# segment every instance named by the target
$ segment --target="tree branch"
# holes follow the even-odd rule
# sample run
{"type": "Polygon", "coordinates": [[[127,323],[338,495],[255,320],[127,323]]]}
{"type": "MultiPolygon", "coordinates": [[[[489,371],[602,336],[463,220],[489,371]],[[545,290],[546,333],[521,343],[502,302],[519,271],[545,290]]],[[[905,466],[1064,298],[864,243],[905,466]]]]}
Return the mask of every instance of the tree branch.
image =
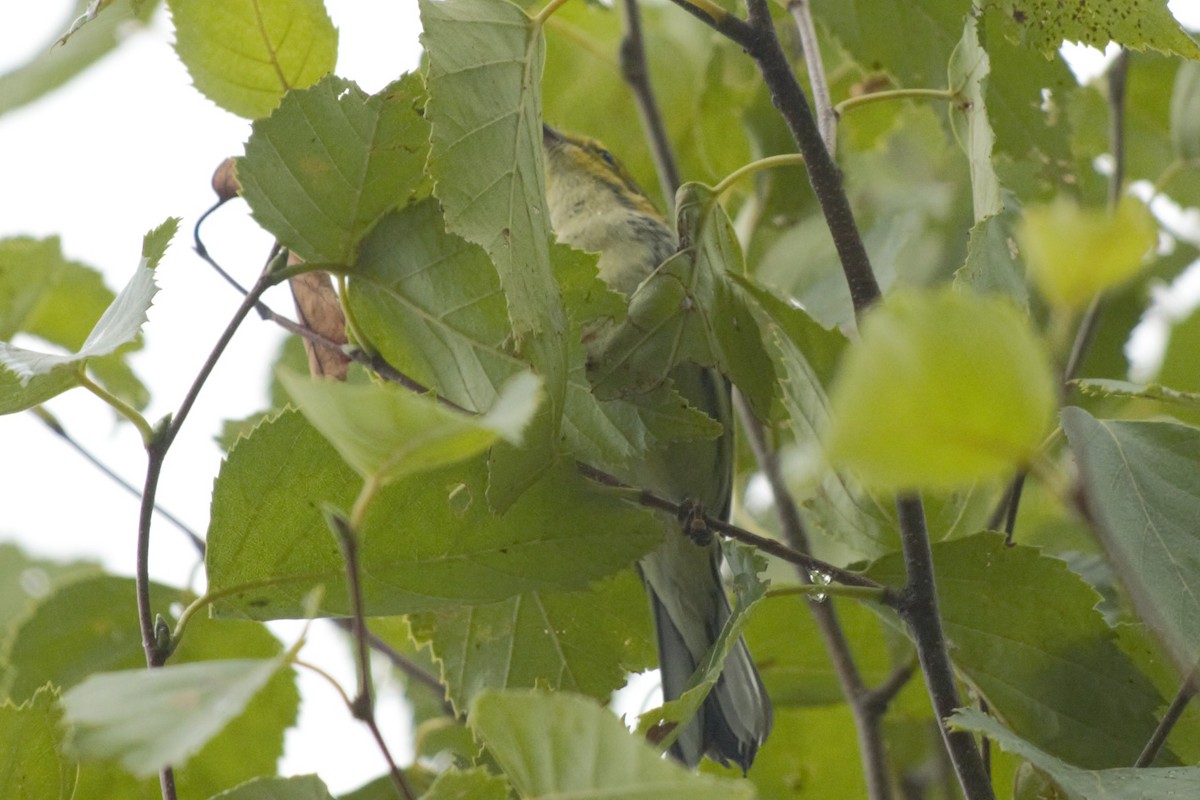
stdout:
{"type": "Polygon", "coordinates": [[[949,731],[944,722],[961,704],[942,629],[935,588],[933,564],[923,508],[918,497],[910,495],[898,498],[896,504],[899,518],[903,553],[906,566],[907,582],[898,611],[912,634],[927,687],[948,752],[965,795],[969,799],[994,797],[990,779],[984,767],[980,752],[969,733],[964,731],[949,731]]]}
{"type": "MultiPolygon", "coordinates": [[[[825,146],[807,100],[777,39],[766,0],[747,0],[748,18],[745,27],[695,14],[688,0],[673,0],[744,47],[758,65],[774,103],[781,114],[808,166],[808,175],[836,246],[856,315],[860,317],[880,298],[880,291],[842,184],[841,174],[825,146]]],[[[902,546],[907,570],[907,581],[899,611],[914,639],[933,705],[940,720],[947,718],[960,703],[938,613],[931,552],[921,499],[915,495],[897,499],[902,546]]],[[[950,732],[942,722],[940,727],[960,783],[968,800],[980,800],[995,797],[979,752],[969,734],[950,732]]]]}
{"type": "MultiPolygon", "coordinates": [[[[847,701],[854,720],[869,798],[873,800],[887,800],[892,796],[886,748],[883,741],[882,718],[887,706],[871,702],[872,693],[864,683],[833,604],[828,602],[809,602],[809,607],[828,653],[843,696],[847,701]]],[[[736,396],[736,406],[752,451],[771,488],[782,533],[793,549],[806,554],[812,550],[800,513],[781,473],[776,452],[768,446],[763,428],[739,392],[736,396]]],[[[797,569],[801,583],[811,584],[813,579],[808,569],[797,569]]]]}
{"type": "Polygon", "coordinates": [[[843,186],[842,176],[824,143],[806,97],[797,80],[777,38],[766,0],[747,0],[749,12],[748,22],[753,34],[745,49],[757,63],[776,107],[784,119],[805,161],[810,181],[835,244],[848,286],[856,315],[860,316],[880,298],[880,290],[843,186]]]}
{"type": "Polygon", "coordinates": [[[620,46],[619,57],[622,75],[632,90],[650,146],[669,216],[673,213],[674,198],[681,181],[660,110],[654,96],[650,81],[641,24],[638,0],[624,0],[625,13],[624,17],[625,33],[620,46]]]}

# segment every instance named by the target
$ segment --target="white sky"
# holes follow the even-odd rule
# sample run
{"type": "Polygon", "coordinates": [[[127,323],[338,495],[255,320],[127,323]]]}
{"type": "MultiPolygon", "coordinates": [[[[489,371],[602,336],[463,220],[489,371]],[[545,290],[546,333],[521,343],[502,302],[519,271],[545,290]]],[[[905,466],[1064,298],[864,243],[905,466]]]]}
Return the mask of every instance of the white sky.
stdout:
{"type": "MultiPolygon", "coordinates": [[[[133,358],[134,367],[154,391],[149,420],[173,411],[240,299],[190,251],[191,228],[197,215],[211,204],[210,173],[225,156],[241,154],[250,124],[217,108],[189,86],[190,80],[170,48],[170,25],[161,9],[149,29],[135,34],[119,51],[45,99],[0,118],[0,237],[61,235],[66,255],[100,269],[114,291],[123,286],[139,257],[142,235],[171,215],[183,217],[180,235],[157,272],[161,289],[145,327],[146,349],[133,358]]],[[[133,574],[137,504],[27,414],[0,417],[0,502],[0,541],[16,541],[37,556],[99,559],[113,573],[133,574]]],[[[159,502],[202,533],[206,526],[211,483],[221,455],[212,441],[223,419],[245,416],[265,405],[265,370],[282,335],[251,315],[207,385],[166,462],[159,502]]],[[[340,34],[338,73],[373,92],[416,64],[418,27],[415,1],[325,0],[340,34]]],[[[336,794],[383,772],[383,764],[364,728],[349,719],[327,686],[302,674],[303,703],[300,730],[289,735],[284,773],[318,772],[336,794]]],[[[141,484],[145,460],[136,434],[89,394],[76,390],[49,402],[48,406],[72,434],[133,483],[141,484]]],[[[74,4],[68,0],[0,4],[0,73],[22,62],[62,31],[74,4]]],[[[233,202],[206,226],[206,241],[215,258],[249,284],[259,269],[271,241],[249,221],[242,205],[233,202]]],[[[167,522],[157,520],[151,562],[151,576],[176,586],[188,580],[196,559],[188,543],[167,522]]],[[[353,672],[341,640],[317,631],[304,654],[353,686],[353,672]]],[[[410,758],[403,713],[393,691],[380,709],[380,723],[402,762],[410,758]]],[[[1179,0],[1170,6],[1193,26],[1200,26],[1200,0],[1179,0]]],[[[291,313],[290,297],[281,291],[267,298],[279,312],[291,313]]]]}

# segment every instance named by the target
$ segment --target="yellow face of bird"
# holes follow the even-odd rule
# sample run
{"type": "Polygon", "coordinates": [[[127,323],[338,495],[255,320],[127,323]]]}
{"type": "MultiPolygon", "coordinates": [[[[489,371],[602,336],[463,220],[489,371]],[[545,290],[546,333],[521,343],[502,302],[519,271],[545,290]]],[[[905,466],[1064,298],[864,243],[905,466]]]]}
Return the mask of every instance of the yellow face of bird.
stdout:
{"type": "Polygon", "coordinates": [[[601,254],[598,264],[599,275],[613,289],[630,294],[646,276],[676,250],[674,233],[618,160],[598,142],[588,138],[564,134],[546,126],[543,135],[547,200],[552,225],[560,241],[580,249],[601,254]]]}
{"type": "Polygon", "coordinates": [[[592,200],[602,205],[609,198],[632,211],[659,217],[658,213],[622,163],[599,142],[590,138],[558,132],[548,126],[544,126],[543,143],[546,156],[546,171],[547,191],[553,207],[555,195],[574,194],[561,190],[574,186],[586,186],[588,191],[598,193],[592,200]]]}

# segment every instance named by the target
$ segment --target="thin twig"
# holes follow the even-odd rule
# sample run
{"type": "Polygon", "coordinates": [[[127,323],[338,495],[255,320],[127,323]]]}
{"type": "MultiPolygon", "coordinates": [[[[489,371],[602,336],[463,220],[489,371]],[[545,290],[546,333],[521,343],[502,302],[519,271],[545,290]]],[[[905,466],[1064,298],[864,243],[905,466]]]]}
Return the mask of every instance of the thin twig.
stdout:
{"type": "Polygon", "coordinates": [[[911,660],[906,663],[896,667],[884,682],[870,691],[867,696],[865,702],[874,709],[875,713],[881,716],[885,713],[889,705],[896,696],[911,679],[917,670],[918,664],[916,660],[911,660]]]}
{"type": "MultiPolygon", "coordinates": [[[[453,717],[455,713],[453,707],[445,698],[446,687],[439,679],[393,647],[385,639],[366,628],[366,640],[371,648],[385,657],[411,680],[437,692],[442,699],[442,708],[445,715],[453,717]]],[[[353,633],[353,624],[351,620],[340,618],[330,620],[339,628],[349,633],[353,633]]]]}
{"type": "Polygon", "coordinates": [[[681,182],[663,119],[651,87],[642,29],[638,0],[624,0],[625,13],[624,18],[625,33],[620,46],[620,62],[622,76],[632,90],[650,146],[664,199],[668,216],[673,214],[674,196],[681,182]]]}
{"type": "Polygon", "coordinates": [[[1200,691],[1200,664],[1197,664],[1184,679],[1178,691],[1134,765],[1138,768],[1150,767],[1164,745],[1171,731],[1181,717],[1191,699],[1200,691]]]}
{"type": "Polygon", "coordinates": [[[327,518],[331,529],[341,547],[344,558],[352,611],[351,632],[356,648],[356,669],[358,680],[358,690],[350,705],[352,715],[368,727],[389,766],[389,773],[394,786],[406,800],[415,800],[416,796],[392,756],[380,732],[375,718],[368,641],[368,630],[366,626],[358,557],[358,533],[351,525],[349,520],[339,514],[329,514],[327,518]]]}
{"type": "MultiPolygon", "coordinates": [[[[832,603],[809,602],[809,607],[827,650],[842,692],[852,712],[867,786],[867,796],[873,800],[888,800],[891,796],[888,761],[882,730],[882,717],[887,705],[878,706],[870,702],[872,694],[863,681],[849,644],[832,603]]],[[[771,488],[777,515],[785,538],[794,550],[805,553],[811,550],[809,539],[795,502],[784,480],[776,452],[768,446],[763,426],[753,414],[741,394],[736,393],[735,403],[752,451],[771,488]]],[[[800,581],[808,585],[813,580],[808,569],[802,568],[798,570],[800,581]]]]}
{"type": "MultiPolygon", "coordinates": [[[[890,606],[894,601],[891,589],[860,574],[846,570],[802,553],[778,541],[757,535],[740,527],[705,514],[701,519],[708,529],[757,548],[767,554],[817,573],[829,576],[831,580],[847,585],[869,587],[885,591],[880,601],[890,606]]],[[[581,462],[576,462],[577,470],[584,476],[606,486],[636,492],[638,504],[680,516],[690,511],[688,507],[662,497],[654,492],[630,486],[611,474],[581,462]]]]}
{"type": "MultiPolygon", "coordinates": [[[[155,427],[146,443],[147,467],[140,510],[136,552],[135,584],[140,628],[148,668],[153,669],[162,666],[171,652],[170,641],[162,643],[155,634],[156,624],[151,606],[148,569],[151,525],[155,509],[156,493],[164,460],[174,439],[209,375],[236,331],[263,292],[272,284],[267,269],[235,313],[184,398],[174,417],[155,427]]],[[[173,772],[169,766],[160,771],[160,782],[163,800],[175,800],[176,796],[173,772]]]]}
{"type": "Polygon", "coordinates": [[[800,41],[810,82],[818,129],[827,149],[832,157],[836,152],[836,133],[838,116],[833,107],[827,81],[811,10],[810,0],[792,0],[788,4],[788,9],[792,15],[800,41]]]}
{"type": "MultiPolygon", "coordinates": [[[[142,495],[138,488],[117,473],[66,431],[58,420],[42,406],[30,409],[48,428],[89,463],[122,488],[140,500],[142,495]]],[[[205,541],[184,522],[160,505],[155,503],[154,511],[175,526],[188,538],[201,557],[205,554],[205,541]]]]}

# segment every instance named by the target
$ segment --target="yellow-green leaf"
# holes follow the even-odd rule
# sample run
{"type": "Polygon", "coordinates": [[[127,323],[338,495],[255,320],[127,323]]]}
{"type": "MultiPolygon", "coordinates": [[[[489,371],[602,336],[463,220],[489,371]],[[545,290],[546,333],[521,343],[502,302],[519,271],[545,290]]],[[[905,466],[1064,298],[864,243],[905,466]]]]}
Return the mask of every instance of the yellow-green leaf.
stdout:
{"type": "Polygon", "coordinates": [[[1099,292],[1114,286],[1133,276],[1141,268],[1144,258],[1156,241],[1157,225],[1145,205],[1131,197],[1123,198],[1114,212],[1079,207],[1073,200],[1061,196],[1051,203],[1027,207],[1016,232],[1030,274],[1042,294],[1054,304],[1068,309],[1083,307],[1099,292]]]}
{"type": "Polygon", "coordinates": [[[943,291],[898,293],[868,315],[863,325],[861,341],[849,349],[831,391],[832,421],[826,439],[828,456],[835,466],[849,468],[866,483],[881,489],[950,488],[1003,474],[1030,457],[1046,431],[1055,403],[1054,382],[1044,350],[1023,316],[1007,299],[943,291]]]}
{"type": "Polygon", "coordinates": [[[222,108],[244,117],[255,119],[269,114],[288,90],[307,87],[332,70],[336,64],[338,35],[321,0],[225,0],[215,3],[204,0],[168,0],[175,31],[175,48],[198,90],[222,108]]]}
{"type": "Polygon", "coordinates": [[[439,404],[433,397],[419,395],[389,384],[354,385],[320,380],[308,380],[292,373],[281,372],[279,378],[306,417],[330,441],[347,462],[361,474],[387,482],[423,471],[436,469],[481,453],[501,438],[516,444],[541,400],[541,380],[529,372],[520,373],[508,381],[490,410],[481,417],[454,411],[439,404]]]}

